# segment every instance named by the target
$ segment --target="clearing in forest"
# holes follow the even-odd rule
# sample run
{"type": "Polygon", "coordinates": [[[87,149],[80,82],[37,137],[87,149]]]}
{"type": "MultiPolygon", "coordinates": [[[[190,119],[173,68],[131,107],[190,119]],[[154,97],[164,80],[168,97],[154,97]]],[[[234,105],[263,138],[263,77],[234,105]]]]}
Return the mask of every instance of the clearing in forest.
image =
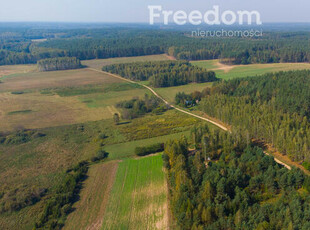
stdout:
{"type": "Polygon", "coordinates": [[[297,70],[310,69],[310,63],[282,63],[260,64],[238,65],[227,65],[219,63],[219,60],[207,60],[205,61],[196,61],[190,62],[194,65],[215,71],[217,77],[225,79],[231,79],[241,77],[254,76],[272,72],[286,71],[297,70]]]}

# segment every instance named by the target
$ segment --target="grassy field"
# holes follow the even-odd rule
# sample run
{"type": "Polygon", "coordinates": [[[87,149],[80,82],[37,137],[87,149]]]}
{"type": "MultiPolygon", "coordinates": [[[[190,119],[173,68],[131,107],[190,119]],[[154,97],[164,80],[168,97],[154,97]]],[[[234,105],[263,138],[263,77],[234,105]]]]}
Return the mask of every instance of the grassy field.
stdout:
{"type": "Polygon", "coordinates": [[[163,163],[160,155],[159,155],[137,159],[129,159],[119,163],[119,167],[117,173],[105,214],[103,217],[103,224],[102,229],[168,229],[168,216],[167,193],[167,189],[165,180],[165,176],[162,170],[163,163]]]}
{"type": "Polygon", "coordinates": [[[136,140],[145,139],[153,137],[161,136],[189,130],[192,126],[201,122],[201,120],[191,116],[182,113],[175,110],[169,110],[162,114],[151,114],[147,116],[141,117],[142,118],[132,120],[130,123],[121,125],[120,124],[119,128],[129,141],[136,140]]]}
{"type": "Polygon", "coordinates": [[[118,112],[114,105],[119,102],[124,100],[128,100],[135,96],[143,97],[147,90],[134,84],[128,83],[104,74],[89,70],[83,69],[84,70],[64,71],[43,73],[37,73],[21,74],[5,79],[4,83],[0,83],[0,131],[7,131],[15,130],[22,127],[29,129],[59,126],[69,124],[74,124],[112,118],[114,113],[118,112]]]}
{"type": "Polygon", "coordinates": [[[190,62],[194,65],[212,70],[214,70],[219,78],[226,79],[231,79],[241,77],[261,75],[267,73],[273,72],[284,71],[297,70],[310,69],[310,63],[284,63],[262,64],[239,65],[230,66],[217,63],[219,60],[208,60],[206,61],[196,61],[190,62]]]}
{"type": "Polygon", "coordinates": [[[101,228],[107,204],[109,200],[111,191],[115,178],[118,167],[118,162],[114,162],[104,163],[93,165],[90,169],[88,173],[88,178],[85,182],[81,191],[80,195],[80,199],[74,206],[75,211],[72,212],[68,217],[65,225],[63,229],[65,230],[88,229],[96,230],[101,228]]]}
{"type": "Polygon", "coordinates": [[[120,79],[110,77],[110,76],[94,71],[87,69],[80,69],[76,70],[59,71],[45,72],[38,72],[22,73],[11,75],[3,79],[0,85],[0,92],[28,91],[41,89],[52,88],[64,87],[77,86],[87,85],[108,84],[122,82],[120,79]]]}
{"type": "Polygon", "coordinates": [[[135,149],[136,147],[147,146],[153,144],[159,143],[163,143],[170,139],[177,139],[181,137],[183,135],[187,137],[189,137],[190,132],[189,131],[186,131],[182,132],[168,135],[162,136],[146,139],[139,140],[122,143],[106,146],[105,150],[110,153],[109,158],[111,160],[118,159],[122,159],[132,157],[136,156],[135,155],[135,149]]]}
{"type": "Polygon", "coordinates": [[[162,88],[159,88],[153,89],[169,102],[173,103],[175,99],[175,95],[179,92],[184,92],[188,94],[193,92],[196,91],[201,91],[206,88],[211,86],[213,84],[211,83],[194,83],[186,85],[173,87],[162,88]]]}
{"type": "Polygon", "coordinates": [[[197,119],[187,115],[180,113],[174,110],[170,110],[160,115],[150,115],[137,119],[135,119],[131,122],[127,124],[119,125],[117,127],[122,135],[122,137],[126,139],[126,141],[105,146],[105,150],[110,153],[109,159],[120,159],[135,156],[134,151],[136,147],[141,146],[146,146],[152,144],[159,143],[163,143],[170,139],[177,139],[182,135],[189,136],[189,130],[192,126],[201,122],[201,121],[197,119]]]}
{"type": "Polygon", "coordinates": [[[34,72],[38,70],[37,69],[36,65],[9,65],[5,66],[0,66],[0,80],[3,80],[11,75],[22,73],[34,72]]]}
{"type": "Polygon", "coordinates": [[[58,126],[70,124],[76,124],[91,121],[95,121],[105,119],[109,119],[113,117],[114,113],[118,112],[114,105],[114,104],[123,100],[131,99],[133,95],[143,96],[146,92],[146,90],[131,90],[123,92],[112,92],[104,94],[93,94],[86,96],[62,97],[55,95],[51,96],[47,95],[42,95],[38,92],[21,95],[18,96],[7,93],[0,93],[0,131],[10,131],[23,128],[32,129],[58,126]]]}
{"type": "Polygon", "coordinates": [[[98,93],[99,94],[93,94],[83,95],[79,97],[80,102],[84,103],[87,107],[91,108],[110,107],[114,107],[118,102],[131,99],[134,97],[138,97],[143,98],[145,94],[150,93],[144,88],[133,88],[132,90],[120,91],[111,91],[107,93],[102,94],[98,93]]]}
{"type": "Polygon", "coordinates": [[[115,58],[105,59],[98,59],[92,60],[82,61],[82,64],[89,67],[101,70],[103,66],[115,64],[130,63],[134,62],[153,61],[158,61],[171,60],[164,54],[160,54],[162,55],[150,55],[146,56],[130,57],[115,58]]]}

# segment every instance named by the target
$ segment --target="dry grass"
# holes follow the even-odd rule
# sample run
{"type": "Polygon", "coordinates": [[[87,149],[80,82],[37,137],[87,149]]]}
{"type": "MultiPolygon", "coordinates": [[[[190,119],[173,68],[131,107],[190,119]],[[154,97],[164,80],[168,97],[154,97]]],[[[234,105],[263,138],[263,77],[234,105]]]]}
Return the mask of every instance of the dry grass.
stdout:
{"type": "Polygon", "coordinates": [[[20,95],[15,95],[8,93],[0,93],[0,131],[8,131],[13,130],[18,127],[23,127],[29,129],[51,127],[69,124],[74,124],[89,121],[93,121],[112,118],[116,110],[114,106],[91,108],[81,101],[77,96],[73,97],[61,97],[57,95],[43,95],[37,92],[20,95]],[[18,113],[12,114],[12,112],[21,111],[26,111],[31,110],[30,112],[24,113],[18,113]]]}
{"type": "MultiPolygon", "coordinates": [[[[18,195],[31,188],[46,188],[52,191],[55,186],[60,183],[64,176],[65,170],[83,160],[87,160],[94,156],[98,148],[98,142],[96,141],[99,131],[103,131],[110,136],[113,134],[110,125],[110,121],[101,121],[99,122],[91,122],[84,125],[84,130],[77,129],[80,125],[67,126],[40,130],[40,132],[47,135],[44,137],[36,138],[26,143],[15,145],[0,145],[0,191],[6,193],[15,191],[18,195]],[[110,130],[109,134],[106,130],[110,130]]],[[[18,212],[8,213],[0,215],[0,229],[22,229],[29,230],[33,229],[34,223],[38,216],[41,212],[45,202],[43,197],[43,200],[33,206],[25,208],[18,212]]]]}
{"type": "Polygon", "coordinates": [[[110,162],[108,163],[98,164],[91,167],[88,174],[89,178],[85,181],[84,186],[80,194],[80,200],[72,207],[76,210],[71,213],[68,217],[65,225],[63,229],[68,230],[72,229],[73,230],[79,229],[92,230],[98,230],[101,228],[106,207],[109,200],[110,194],[114,181],[118,166],[118,162],[110,162]]]}
{"type": "Polygon", "coordinates": [[[112,118],[114,113],[118,112],[114,105],[120,101],[130,99],[134,96],[144,96],[146,89],[139,89],[129,86],[123,86],[124,82],[120,79],[114,78],[102,72],[97,72],[86,69],[80,69],[78,70],[48,72],[38,72],[22,74],[17,74],[4,79],[3,83],[0,84],[0,131],[9,131],[22,127],[30,129],[50,127],[94,121],[112,118]],[[57,95],[58,90],[65,93],[78,92],[77,95],[60,97],[62,96],[57,95]],[[25,92],[22,94],[13,94],[10,92],[25,92]],[[120,89],[113,90],[118,84],[120,89]],[[53,89],[51,90],[46,90],[39,92],[43,89],[53,89]],[[105,93],[104,89],[108,89],[105,93]]]}
{"type": "Polygon", "coordinates": [[[35,72],[37,69],[36,65],[9,65],[5,66],[0,66],[0,78],[4,79],[4,77],[14,74],[22,73],[35,72]]]}
{"type": "Polygon", "coordinates": [[[108,84],[122,82],[119,79],[111,77],[107,75],[86,69],[80,69],[76,70],[59,71],[47,72],[38,72],[21,74],[17,74],[4,79],[0,86],[0,92],[15,91],[22,91],[40,89],[51,88],[64,87],[77,86],[97,84],[108,84]]]}

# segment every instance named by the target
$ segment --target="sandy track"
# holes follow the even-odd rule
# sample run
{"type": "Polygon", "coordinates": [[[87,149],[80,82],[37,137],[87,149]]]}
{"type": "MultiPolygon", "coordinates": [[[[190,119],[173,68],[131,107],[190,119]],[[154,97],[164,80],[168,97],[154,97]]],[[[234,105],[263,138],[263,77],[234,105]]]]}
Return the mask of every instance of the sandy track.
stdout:
{"type": "Polygon", "coordinates": [[[117,75],[94,69],[91,69],[91,70],[104,73],[105,74],[107,74],[113,77],[115,77],[126,81],[131,83],[138,84],[143,87],[148,89],[150,91],[158,98],[161,100],[167,105],[181,112],[197,118],[208,122],[211,123],[225,131],[228,131],[228,129],[222,125],[216,122],[198,115],[192,113],[184,110],[173,105],[172,105],[167,101],[163,98],[156,92],[150,87],[128,79],[126,79],[117,75]]]}
{"type": "Polygon", "coordinates": [[[164,55],[170,60],[176,60],[176,58],[172,56],[170,56],[166,54],[164,55]]]}
{"type": "Polygon", "coordinates": [[[219,62],[216,63],[216,64],[218,68],[212,69],[213,70],[223,70],[225,74],[226,73],[227,73],[236,67],[236,65],[234,66],[226,65],[219,62]]]}

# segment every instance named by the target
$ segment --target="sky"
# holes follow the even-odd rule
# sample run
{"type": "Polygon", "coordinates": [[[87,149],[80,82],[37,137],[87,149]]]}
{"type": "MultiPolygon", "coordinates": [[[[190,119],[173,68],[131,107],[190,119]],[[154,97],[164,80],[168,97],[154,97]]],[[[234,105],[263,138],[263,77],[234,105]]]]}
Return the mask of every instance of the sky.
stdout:
{"type": "Polygon", "coordinates": [[[0,22],[34,22],[38,21],[43,22],[120,22],[129,23],[140,22],[144,23],[149,22],[149,14],[148,5],[161,5],[164,10],[171,10],[175,11],[179,10],[188,11],[197,10],[204,12],[211,9],[215,5],[219,5],[221,11],[230,10],[235,12],[239,10],[249,10],[247,11],[257,10],[260,14],[263,23],[276,22],[310,22],[310,1],[306,0],[214,0],[138,0],[0,0],[0,22]]]}

